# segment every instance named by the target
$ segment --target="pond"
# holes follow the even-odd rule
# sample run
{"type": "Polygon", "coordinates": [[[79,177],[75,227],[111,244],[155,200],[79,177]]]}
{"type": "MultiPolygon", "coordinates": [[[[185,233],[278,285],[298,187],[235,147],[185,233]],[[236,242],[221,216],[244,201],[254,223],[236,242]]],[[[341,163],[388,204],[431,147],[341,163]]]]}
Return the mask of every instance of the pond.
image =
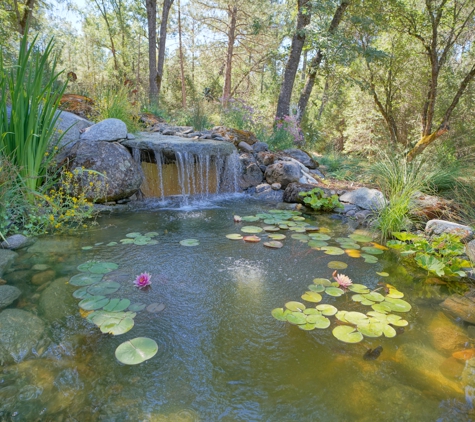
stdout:
{"type": "MultiPolygon", "coordinates": [[[[475,418],[469,398],[471,391],[461,380],[465,362],[450,357],[454,347],[468,345],[473,331],[442,314],[438,303],[460,286],[432,284],[427,275],[414,268],[403,267],[397,254],[384,250],[373,264],[347,255],[332,256],[311,248],[305,240],[292,238],[292,230],[281,230],[286,236],[280,249],[266,248],[261,244],[226,239],[227,234],[238,233],[244,225],[264,226],[262,222],[235,223],[232,217],[268,213],[273,207],[241,196],[213,202],[203,207],[177,209],[149,204],[138,210],[102,216],[96,228],[76,236],[43,237],[27,250],[21,251],[12,271],[4,276],[8,283],[19,287],[24,293],[15,307],[37,314],[47,325],[44,336],[32,355],[17,363],[9,362],[0,367],[0,421],[384,421],[467,421],[475,418]],[[388,282],[405,294],[404,299],[412,305],[410,312],[399,314],[408,321],[408,326],[398,328],[396,338],[366,338],[358,344],[342,343],[331,334],[338,320],[330,315],[330,328],[307,331],[272,317],[272,310],[290,301],[304,302],[308,307],[316,305],[300,299],[315,278],[331,278],[333,270],[327,264],[336,260],[348,264],[348,268],[337,270],[373,290],[388,282]],[[137,312],[132,330],[116,336],[103,333],[80,313],[77,300],[71,294],[79,288],[66,283],[79,272],[77,266],[90,260],[116,263],[119,268],[103,277],[121,284],[112,296],[150,307],[137,312]],[[158,343],[158,353],[139,365],[124,365],[115,359],[115,350],[121,343],[137,337],[148,337],[158,343]],[[138,245],[119,242],[128,234],[156,232],[154,244],[138,245]],[[141,290],[133,285],[134,278],[144,272],[151,274],[152,287],[141,290]],[[382,346],[382,353],[373,360],[362,359],[366,351],[382,346]],[[184,247],[178,242],[190,238],[199,240],[198,246],[184,247]]],[[[330,245],[338,246],[336,239],[353,233],[350,226],[326,215],[305,215],[306,222],[321,228],[320,233],[328,233],[330,245]]],[[[353,301],[350,294],[335,297],[322,293],[323,302],[348,311],[368,312],[372,309],[353,301]]]]}

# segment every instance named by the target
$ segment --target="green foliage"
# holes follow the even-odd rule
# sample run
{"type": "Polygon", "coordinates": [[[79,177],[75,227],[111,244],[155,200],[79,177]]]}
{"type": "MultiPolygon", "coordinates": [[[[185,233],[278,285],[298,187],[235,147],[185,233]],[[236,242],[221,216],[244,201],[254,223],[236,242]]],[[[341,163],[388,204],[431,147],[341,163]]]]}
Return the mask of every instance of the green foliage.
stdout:
{"type": "Polygon", "coordinates": [[[67,85],[59,82],[60,73],[56,69],[56,57],[53,52],[54,44],[51,39],[42,53],[37,52],[36,38],[29,43],[25,35],[21,42],[17,62],[8,68],[5,62],[0,49],[0,150],[17,169],[22,181],[28,190],[28,199],[33,200],[34,194],[45,181],[48,166],[51,161],[53,154],[48,154],[48,151],[55,151],[53,147],[60,141],[62,134],[57,140],[53,142],[54,128],[59,115],[57,112],[59,101],[67,85]],[[11,106],[11,118],[7,110],[7,106],[11,106]]]}
{"type": "Polygon", "coordinates": [[[173,120],[177,125],[190,126],[197,130],[202,130],[207,129],[213,126],[207,108],[204,103],[200,101],[195,101],[191,106],[186,109],[181,109],[176,112],[173,117],[173,120]]]}
{"type": "Polygon", "coordinates": [[[443,234],[430,239],[403,232],[395,232],[391,234],[398,240],[388,241],[387,246],[400,251],[402,256],[408,256],[412,257],[418,266],[440,277],[466,277],[464,269],[472,267],[470,262],[462,258],[465,251],[464,246],[459,237],[451,234],[443,234]]]}
{"type": "Polygon", "coordinates": [[[318,158],[318,162],[322,165],[326,166],[328,170],[327,173],[328,176],[338,180],[353,180],[358,179],[358,175],[362,174],[362,162],[365,160],[360,157],[353,157],[349,155],[343,154],[336,151],[333,151],[318,158]]]}
{"type": "Polygon", "coordinates": [[[140,129],[138,118],[139,107],[136,102],[131,99],[129,89],[127,86],[121,85],[119,86],[104,86],[96,89],[95,101],[97,113],[94,117],[96,121],[101,121],[108,118],[116,118],[122,120],[126,125],[129,132],[138,132],[140,129]]]}
{"type": "Polygon", "coordinates": [[[306,192],[300,192],[299,195],[304,198],[304,203],[309,206],[316,211],[332,211],[336,208],[343,208],[343,206],[340,202],[337,195],[333,195],[329,197],[325,197],[322,189],[318,188],[315,188],[310,191],[306,192]]]}

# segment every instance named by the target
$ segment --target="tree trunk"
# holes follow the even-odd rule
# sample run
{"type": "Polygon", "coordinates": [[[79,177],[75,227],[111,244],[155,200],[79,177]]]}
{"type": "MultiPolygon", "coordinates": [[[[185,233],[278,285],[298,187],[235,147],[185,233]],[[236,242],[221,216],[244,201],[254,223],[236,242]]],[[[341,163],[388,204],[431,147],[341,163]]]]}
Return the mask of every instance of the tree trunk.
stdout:
{"type": "Polygon", "coordinates": [[[308,8],[312,5],[310,0],[297,0],[298,12],[296,30],[292,40],[289,57],[286,66],[277,106],[276,119],[280,119],[289,114],[290,112],[290,102],[294,83],[299,64],[301,54],[306,37],[305,28],[310,22],[311,16],[311,12],[308,8]]]}
{"type": "Polygon", "coordinates": [[[18,31],[22,37],[25,33],[28,26],[29,28],[31,18],[33,14],[33,10],[35,5],[36,0],[27,0],[24,9],[23,16],[20,16],[20,14],[17,0],[14,1],[16,15],[18,27],[18,31]]]}
{"type": "Polygon", "coordinates": [[[180,0],[178,0],[178,19],[179,39],[179,43],[180,65],[181,77],[182,99],[182,107],[186,109],[186,89],[185,85],[184,62],[183,55],[182,38],[181,15],[180,0]]]}
{"type": "MultiPolygon", "coordinates": [[[[299,112],[300,112],[299,117],[301,119],[306,109],[312,91],[316,80],[317,72],[323,58],[323,53],[321,49],[318,49],[317,53],[313,58],[309,66],[309,70],[308,75],[305,86],[301,94],[298,104],[299,112]]],[[[345,11],[350,4],[350,0],[342,0],[341,4],[340,4],[336,10],[329,28],[327,33],[332,34],[337,29],[341,21],[345,11]]]]}
{"type": "Polygon", "coordinates": [[[162,18],[160,26],[159,51],[158,58],[156,79],[157,91],[157,96],[161,95],[160,94],[163,76],[163,72],[165,57],[165,51],[167,32],[168,19],[170,10],[174,0],[164,0],[162,12],[162,18]]]}
{"type": "Polygon", "coordinates": [[[149,42],[148,44],[149,66],[149,102],[151,105],[157,103],[158,99],[158,89],[156,81],[157,71],[156,44],[156,19],[157,9],[156,0],[146,0],[147,19],[148,29],[148,38],[149,42]]]}
{"type": "Polygon", "coordinates": [[[107,10],[105,4],[104,6],[104,1],[100,2],[102,3],[102,7],[101,8],[101,4],[99,4],[98,0],[94,0],[106,24],[110,41],[111,46],[110,49],[113,56],[114,66],[114,71],[118,71],[119,68],[117,58],[115,45],[113,37],[112,30],[107,14],[107,10]]]}
{"type": "Polygon", "coordinates": [[[222,99],[223,107],[227,107],[227,105],[231,95],[232,67],[233,53],[235,40],[235,36],[237,16],[237,6],[232,7],[232,9],[229,5],[228,10],[229,21],[230,19],[228,34],[228,43],[226,59],[225,70],[225,74],[222,99]]]}

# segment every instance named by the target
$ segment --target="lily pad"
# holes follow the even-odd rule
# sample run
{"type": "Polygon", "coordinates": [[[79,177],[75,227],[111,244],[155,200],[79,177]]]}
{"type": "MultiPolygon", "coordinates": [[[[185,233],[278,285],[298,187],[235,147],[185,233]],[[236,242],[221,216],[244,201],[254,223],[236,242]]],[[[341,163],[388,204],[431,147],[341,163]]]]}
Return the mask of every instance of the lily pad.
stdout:
{"type": "Polygon", "coordinates": [[[326,246],[321,248],[327,255],[342,255],[345,253],[344,250],[338,247],[328,246],[326,246]]]}
{"type": "Polygon", "coordinates": [[[346,249],[345,247],[345,252],[349,257],[354,258],[360,258],[361,256],[361,252],[359,250],[355,249],[346,249]]]}
{"type": "Polygon", "coordinates": [[[322,305],[317,305],[316,308],[318,310],[325,316],[331,316],[335,315],[338,311],[336,307],[332,305],[326,304],[320,304],[322,305]]]}
{"type": "Polygon", "coordinates": [[[380,322],[369,322],[371,323],[366,323],[360,324],[357,326],[357,330],[366,337],[376,338],[382,336],[383,334],[383,328],[386,325],[380,322]]]}
{"type": "Polygon", "coordinates": [[[330,320],[324,316],[322,315],[311,315],[307,317],[307,321],[315,324],[316,328],[323,329],[327,329],[330,325],[330,320]]]}
{"type": "Polygon", "coordinates": [[[264,242],[263,245],[269,248],[278,249],[282,248],[284,244],[278,241],[271,241],[269,242],[264,242]]]}
{"type": "Polygon", "coordinates": [[[357,283],[350,285],[348,288],[350,291],[361,294],[365,294],[370,292],[369,288],[367,286],[360,284],[357,283]]]}
{"type": "Polygon", "coordinates": [[[129,299],[125,299],[113,298],[115,299],[111,299],[109,303],[105,306],[103,308],[104,311],[115,312],[119,312],[123,311],[128,308],[130,304],[130,300],[129,299]]]}
{"type": "Polygon", "coordinates": [[[392,311],[397,312],[409,312],[412,308],[410,304],[402,299],[387,297],[386,296],[384,304],[389,307],[392,311]]]}
{"type": "Polygon", "coordinates": [[[153,232],[148,232],[144,234],[145,237],[149,237],[151,238],[155,237],[159,235],[159,233],[157,232],[151,231],[153,232]]]}
{"type": "Polygon", "coordinates": [[[305,227],[306,232],[315,232],[319,230],[319,227],[310,225],[306,226],[305,227]]]}
{"type": "Polygon", "coordinates": [[[185,239],[183,240],[179,241],[180,245],[189,247],[198,246],[199,244],[199,240],[195,239],[185,239]]]}
{"type": "Polygon", "coordinates": [[[122,239],[119,241],[123,244],[134,244],[135,240],[133,239],[122,239]]]}
{"type": "Polygon", "coordinates": [[[332,285],[330,281],[330,280],[322,278],[315,278],[314,280],[313,278],[313,283],[317,285],[327,286],[331,286],[332,285]]]}
{"type": "Polygon", "coordinates": [[[252,243],[256,243],[260,242],[261,239],[257,236],[253,235],[249,236],[244,236],[243,239],[246,242],[252,243]]]}
{"type": "Polygon", "coordinates": [[[373,255],[367,254],[361,254],[361,257],[364,258],[365,262],[368,263],[376,263],[378,262],[378,258],[373,255]]]}
{"type": "Polygon", "coordinates": [[[88,261],[84,263],[79,265],[76,269],[82,272],[88,272],[91,267],[97,263],[97,261],[88,261]]]}
{"type": "Polygon", "coordinates": [[[290,301],[285,304],[285,308],[293,312],[296,311],[302,311],[307,308],[306,307],[305,305],[299,302],[294,301],[290,301]]]}
{"type": "Polygon", "coordinates": [[[138,337],[121,344],[117,348],[115,352],[115,356],[119,362],[129,365],[135,365],[143,362],[153,357],[157,353],[158,349],[157,343],[153,340],[148,338],[142,337],[138,337]]]}
{"type": "Polygon", "coordinates": [[[92,296],[94,297],[84,299],[80,302],[79,302],[78,306],[82,309],[87,311],[100,309],[109,303],[110,299],[105,297],[106,296],[92,296]]]}
{"type": "Polygon", "coordinates": [[[356,294],[352,295],[351,299],[355,302],[361,302],[365,299],[364,298],[361,294],[356,294]]]}
{"type": "Polygon", "coordinates": [[[80,249],[84,250],[89,250],[93,249],[93,246],[85,246],[80,249]]]}
{"type": "Polygon", "coordinates": [[[131,330],[134,326],[134,319],[129,317],[123,318],[111,318],[107,321],[103,323],[100,327],[101,332],[110,334],[115,335],[120,335],[125,333],[131,330]]]}
{"type": "Polygon", "coordinates": [[[343,310],[339,310],[335,315],[336,318],[340,321],[345,323],[349,323],[348,322],[345,318],[345,316],[347,313],[347,311],[343,310]]]}
{"type": "Polygon", "coordinates": [[[231,240],[242,240],[243,238],[244,237],[240,234],[229,234],[225,236],[227,237],[226,238],[230,239],[231,240]]]}
{"type": "Polygon", "coordinates": [[[371,293],[363,294],[363,297],[371,301],[376,302],[381,302],[385,300],[385,297],[379,293],[377,292],[369,292],[371,293]]]}
{"type": "Polygon", "coordinates": [[[332,287],[326,287],[325,292],[326,293],[331,296],[338,297],[344,294],[344,291],[341,289],[340,288],[331,286],[332,287]]]}
{"type": "Polygon", "coordinates": [[[143,235],[140,234],[142,233],[137,232],[134,232],[126,234],[126,237],[131,238],[135,238],[143,235]]]}
{"type": "Polygon", "coordinates": [[[148,305],[146,308],[147,311],[151,313],[158,313],[162,311],[166,308],[166,305],[162,303],[155,303],[148,305]]]}
{"type": "Polygon", "coordinates": [[[245,216],[241,218],[243,220],[241,221],[250,222],[254,222],[259,221],[260,218],[256,216],[245,216]]]}
{"type": "Polygon", "coordinates": [[[151,238],[143,237],[138,237],[134,240],[134,244],[137,245],[141,246],[146,245],[152,240],[151,238]]]}
{"type": "Polygon", "coordinates": [[[92,297],[93,295],[89,294],[87,290],[89,286],[84,286],[86,287],[83,287],[74,291],[73,293],[73,297],[77,299],[84,299],[92,297]]]}
{"type": "Polygon", "coordinates": [[[334,328],[332,334],[339,340],[346,343],[360,343],[363,339],[363,335],[355,329],[355,327],[345,325],[341,325],[334,328]]]}
{"type": "Polygon", "coordinates": [[[94,274],[105,274],[115,270],[119,268],[119,267],[116,263],[108,262],[97,262],[89,268],[89,272],[93,273],[94,274]]]}
{"type": "Polygon", "coordinates": [[[296,233],[297,234],[293,234],[290,236],[294,239],[299,240],[304,242],[308,242],[309,238],[310,240],[309,236],[308,236],[304,234],[296,233]]]}
{"type": "Polygon", "coordinates": [[[278,227],[274,226],[264,226],[263,229],[264,231],[269,232],[276,232],[280,230],[278,227]]]}
{"type": "Polygon", "coordinates": [[[306,331],[310,331],[315,329],[316,327],[317,329],[316,324],[310,323],[305,323],[307,324],[302,324],[298,325],[298,329],[299,328],[306,331]]]}
{"type": "Polygon", "coordinates": [[[282,240],[286,238],[286,236],[282,234],[269,234],[268,237],[274,240],[278,241],[282,240]]]}
{"type": "Polygon", "coordinates": [[[315,240],[321,240],[323,241],[331,239],[332,238],[328,235],[320,233],[312,233],[308,235],[315,240]]]}
{"type": "Polygon", "coordinates": [[[387,295],[385,296],[389,298],[400,299],[404,297],[404,294],[396,289],[395,287],[388,285],[389,291],[387,295]]]}
{"type": "Polygon", "coordinates": [[[387,303],[383,302],[379,303],[377,303],[373,305],[372,304],[372,309],[375,311],[382,313],[387,313],[391,312],[391,308],[387,303]]]}
{"type": "Polygon", "coordinates": [[[395,329],[389,325],[385,324],[383,328],[383,332],[384,336],[388,338],[392,338],[396,336],[396,334],[397,334],[395,329]]]}
{"type": "Polygon", "coordinates": [[[322,313],[318,310],[315,308],[307,308],[302,312],[306,315],[321,315],[322,313]]]}
{"type": "Polygon", "coordinates": [[[105,245],[107,246],[114,246],[118,244],[118,243],[114,241],[113,242],[109,242],[109,243],[105,245]]]}
{"type": "Polygon", "coordinates": [[[331,261],[326,265],[331,269],[346,269],[348,266],[349,265],[344,262],[340,261],[331,261]]]}
{"type": "Polygon", "coordinates": [[[322,300],[322,296],[318,293],[313,291],[308,291],[300,297],[304,300],[305,300],[309,302],[318,303],[322,300]]]}
{"type": "Polygon", "coordinates": [[[368,316],[362,313],[358,312],[347,312],[345,315],[345,319],[350,323],[356,325],[360,324],[362,321],[366,321],[368,320],[368,316]]]}
{"type": "Polygon", "coordinates": [[[362,247],[361,249],[367,253],[372,255],[376,255],[383,254],[383,250],[379,249],[380,248],[370,247],[362,247]]]}
{"type": "Polygon", "coordinates": [[[306,315],[301,312],[292,312],[289,314],[287,314],[287,318],[286,316],[288,322],[295,325],[305,324],[307,323],[307,319],[306,315]]]}
{"type": "Polygon", "coordinates": [[[78,274],[74,276],[69,280],[69,284],[73,285],[74,286],[86,286],[91,285],[97,283],[102,279],[102,275],[100,274],[78,274]]]}
{"type": "Polygon", "coordinates": [[[291,313],[292,312],[287,309],[281,308],[274,308],[271,313],[274,318],[281,321],[287,321],[287,315],[291,313]]]}
{"type": "Polygon", "coordinates": [[[375,273],[383,277],[388,277],[389,275],[389,273],[385,272],[377,272],[375,273]]]}
{"type": "Polygon", "coordinates": [[[256,226],[243,226],[241,229],[241,231],[245,233],[254,234],[260,233],[264,230],[260,227],[256,226]]]}
{"type": "Polygon", "coordinates": [[[134,303],[129,306],[129,310],[135,312],[141,311],[141,310],[145,309],[146,305],[141,303],[134,303]]]}
{"type": "Polygon", "coordinates": [[[328,242],[319,240],[311,240],[308,242],[308,246],[312,248],[317,248],[319,249],[324,246],[328,246],[328,242]]]}
{"type": "Polygon", "coordinates": [[[348,236],[348,237],[358,242],[366,243],[372,241],[372,237],[364,235],[358,234],[352,234],[348,236]]]}
{"type": "Polygon", "coordinates": [[[93,285],[88,288],[88,292],[93,295],[106,295],[115,293],[122,286],[118,283],[113,281],[107,281],[105,282],[101,282],[97,284],[93,285]]]}
{"type": "Polygon", "coordinates": [[[314,292],[321,293],[325,291],[325,287],[322,285],[310,285],[309,284],[308,289],[314,292]]]}

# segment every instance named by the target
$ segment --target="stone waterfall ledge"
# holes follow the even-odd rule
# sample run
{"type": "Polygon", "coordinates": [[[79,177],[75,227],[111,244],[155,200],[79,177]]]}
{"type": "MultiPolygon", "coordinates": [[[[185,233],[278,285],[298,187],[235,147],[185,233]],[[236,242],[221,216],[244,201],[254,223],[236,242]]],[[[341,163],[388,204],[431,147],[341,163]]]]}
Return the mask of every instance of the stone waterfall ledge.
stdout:
{"type": "Polygon", "coordinates": [[[141,150],[149,150],[161,152],[168,158],[174,158],[176,152],[181,153],[187,153],[195,155],[222,156],[220,157],[231,155],[237,150],[232,143],[207,139],[197,139],[197,140],[175,136],[164,135],[157,133],[140,132],[134,139],[123,141],[122,144],[130,148],[137,148],[141,150]]]}

